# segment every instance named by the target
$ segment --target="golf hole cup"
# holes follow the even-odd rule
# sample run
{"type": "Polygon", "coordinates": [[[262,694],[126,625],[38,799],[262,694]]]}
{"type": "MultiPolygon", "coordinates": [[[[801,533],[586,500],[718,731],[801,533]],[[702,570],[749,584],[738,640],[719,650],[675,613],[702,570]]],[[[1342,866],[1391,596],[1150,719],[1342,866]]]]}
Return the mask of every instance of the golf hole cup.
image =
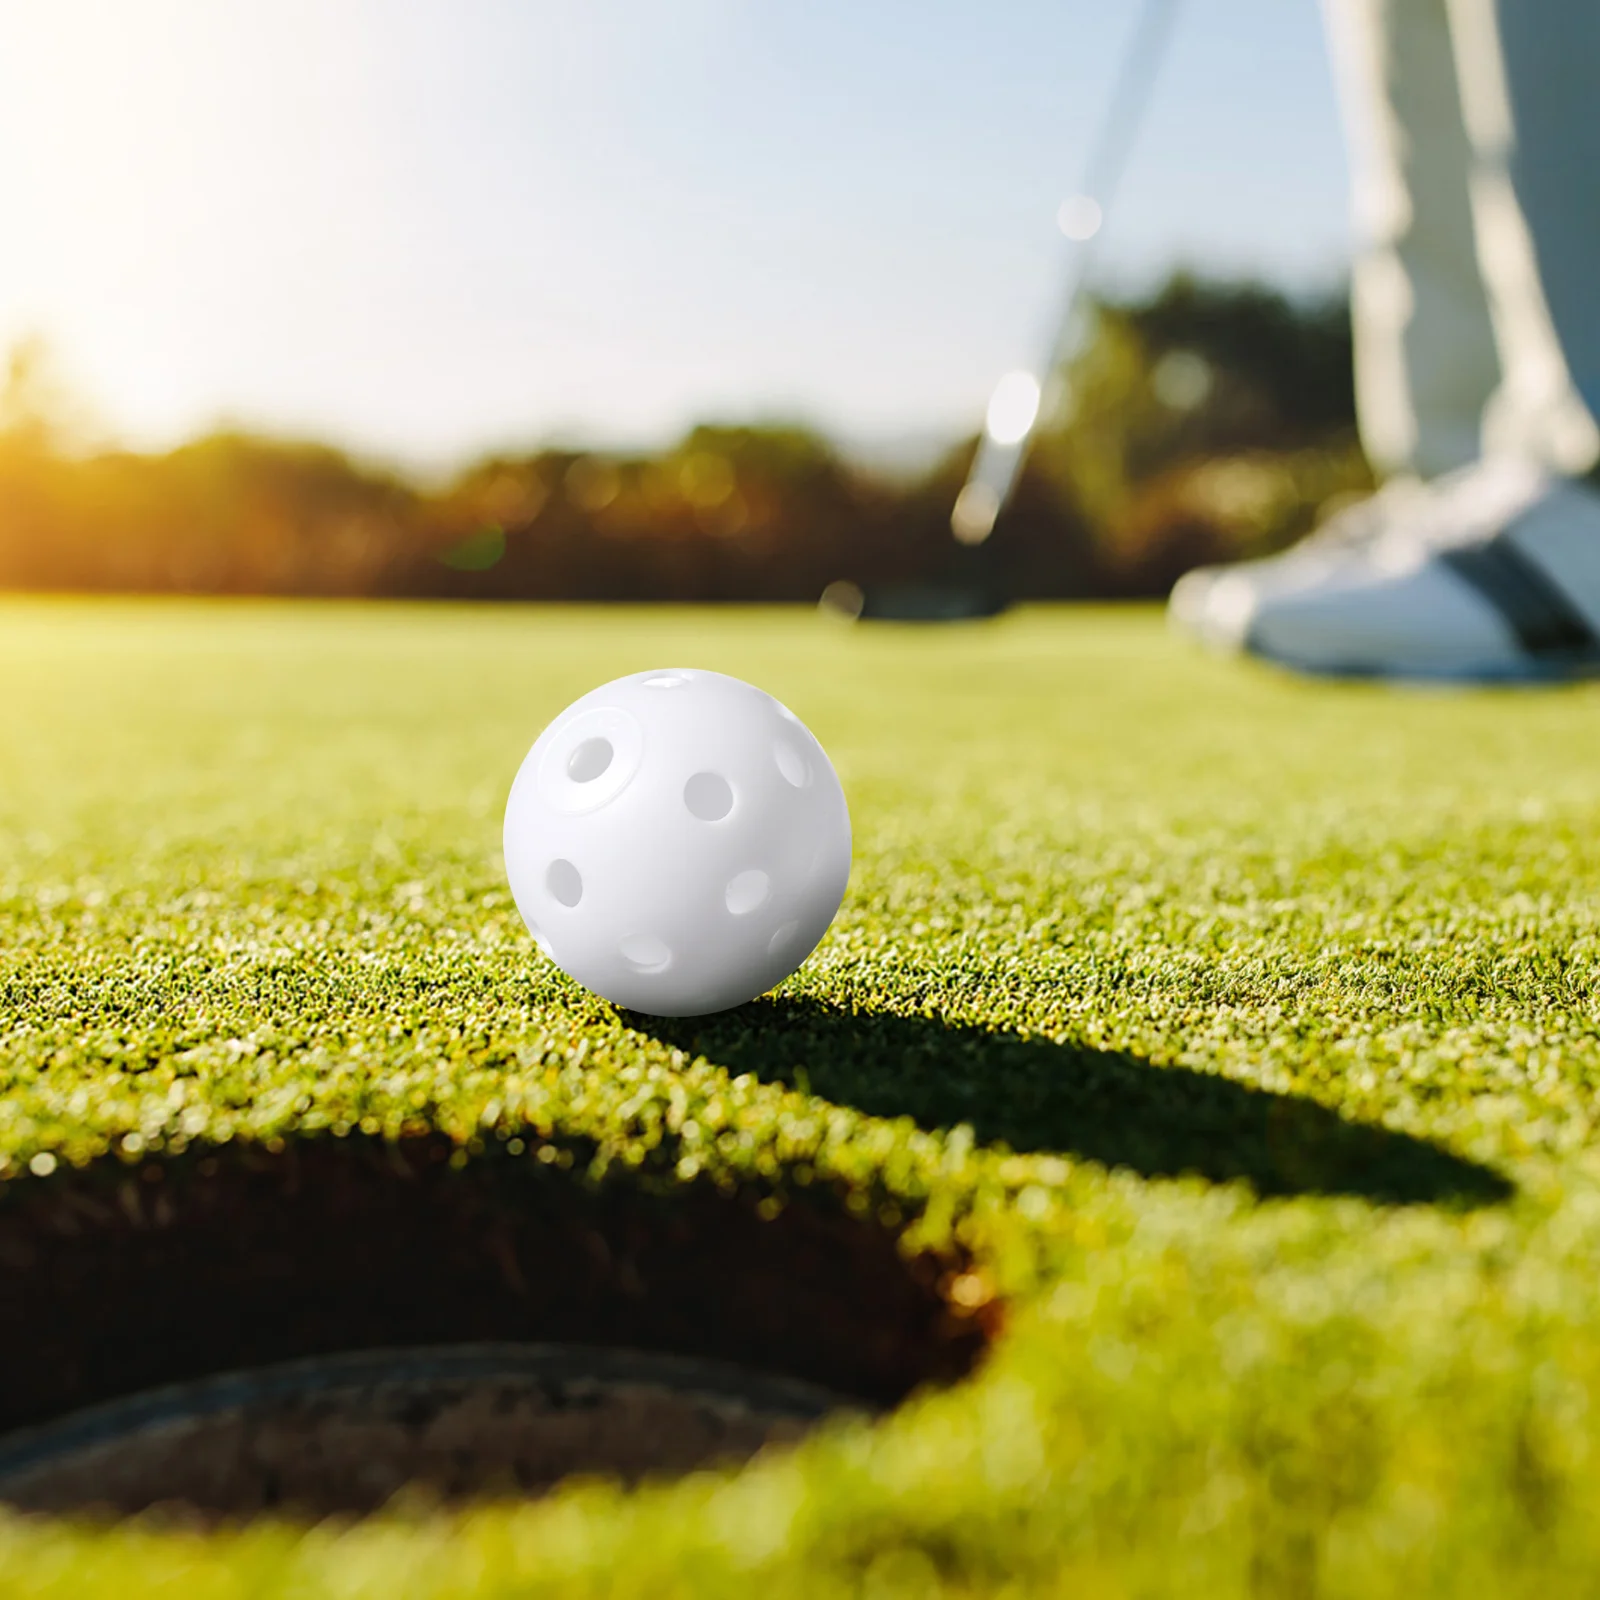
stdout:
{"type": "Polygon", "coordinates": [[[519,770],[508,801],[503,834],[507,872],[517,907],[541,949],[572,978],[619,1006],[654,1015],[689,1016],[724,1010],[762,994],[798,968],[827,930],[841,902],[850,872],[851,830],[842,788],[823,748],[794,715],[768,694],[740,680],[700,669],[662,669],[617,679],[576,700],[543,731],[519,770]]]}

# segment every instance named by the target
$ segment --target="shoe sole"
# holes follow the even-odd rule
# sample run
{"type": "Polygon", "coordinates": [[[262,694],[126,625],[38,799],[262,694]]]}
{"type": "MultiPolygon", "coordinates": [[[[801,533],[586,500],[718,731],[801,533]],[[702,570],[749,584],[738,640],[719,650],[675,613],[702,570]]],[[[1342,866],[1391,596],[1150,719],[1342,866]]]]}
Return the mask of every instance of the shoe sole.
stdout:
{"type": "Polygon", "coordinates": [[[1248,639],[1242,643],[1242,651],[1254,659],[1300,675],[1348,681],[1536,687],[1575,683],[1600,676],[1600,655],[1558,656],[1529,658],[1525,661],[1463,668],[1390,668],[1361,664],[1334,665],[1302,663],[1258,649],[1248,639]]]}

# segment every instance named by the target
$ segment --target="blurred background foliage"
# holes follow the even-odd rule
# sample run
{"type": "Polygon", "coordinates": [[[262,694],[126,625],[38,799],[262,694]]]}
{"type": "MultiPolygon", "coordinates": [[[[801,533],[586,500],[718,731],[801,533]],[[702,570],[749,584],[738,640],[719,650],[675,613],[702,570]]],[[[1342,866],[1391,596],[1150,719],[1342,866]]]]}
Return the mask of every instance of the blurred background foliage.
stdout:
{"type": "MultiPolygon", "coordinates": [[[[914,582],[937,578],[951,557],[948,515],[977,441],[971,438],[916,474],[864,463],[803,425],[699,426],[659,453],[609,453],[550,448],[487,457],[439,485],[356,460],[332,447],[224,431],[158,455],[92,447],[80,408],[52,381],[48,352],[34,342],[13,350],[0,391],[0,588],[580,600],[813,601],[829,581],[914,582]]],[[[1160,597],[1190,565],[1269,552],[1297,538],[1334,507],[1372,486],[1355,437],[1348,307],[1341,298],[1297,303],[1262,285],[1207,282],[1179,274],[1149,298],[1097,302],[1055,387],[1018,492],[991,543],[1015,593],[1046,598],[1160,597]]]]}

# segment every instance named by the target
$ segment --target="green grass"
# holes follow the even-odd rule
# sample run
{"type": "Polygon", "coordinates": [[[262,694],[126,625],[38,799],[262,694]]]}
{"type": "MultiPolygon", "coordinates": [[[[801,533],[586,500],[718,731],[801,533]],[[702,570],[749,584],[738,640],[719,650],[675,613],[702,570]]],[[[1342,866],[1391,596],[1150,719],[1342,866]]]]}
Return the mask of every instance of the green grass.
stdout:
{"type": "Polygon", "coordinates": [[[634,1492],[580,1484],[539,1505],[216,1533],[0,1521],[0,1594],[369,1597],[732,1595],[1346,1596],[1592,1593],[1600,1566],[1600,1104],[1600,691],[1442,694],[1303,684],[1182,649],[1148,612],[1049,610],[947,631],[836,630],[805,614],[7,601],[0,610],[0,1212],[84,1178],[229,1151],[443,1134],[467,1164],[544,1162],[571,1181],[711,1191],[764,1207],[840,1204],[904,1232],[902,1249],[965,1253],[956,1300],[1004,1307],[1004,1330],[977,1376],[744,1469],[634,1492]],[[673,1024],[617,1015],[537,959],[508,898],[498,855],[499,812],[514,769],[544,721],[597,681],[659,664],[699,664],[752,678],[796,709],[833,755],[853,808],[857,866],[838,922],[813,959],[774,996],[725,1017],[673,1024]]]}

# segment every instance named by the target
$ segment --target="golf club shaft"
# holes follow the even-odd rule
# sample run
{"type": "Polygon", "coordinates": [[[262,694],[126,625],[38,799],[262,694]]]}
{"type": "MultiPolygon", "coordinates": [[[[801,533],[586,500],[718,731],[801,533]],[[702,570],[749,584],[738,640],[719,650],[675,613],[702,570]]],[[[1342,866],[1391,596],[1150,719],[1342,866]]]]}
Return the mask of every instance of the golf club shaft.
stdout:
{"type": "MultiPolygon", "coordinates": [[[[1146,0],[1131,36],[1105,116],[1090,150],[1081,187],[1066,203],[1087,219],[1080,234],[1070,235],[1055,314],[1041,346],[1042,359],[1032,376],[1040,395],[1068,352],[1078,303],[1091,259],[1146,110],[1176,14],[1178,0],[1146,0]]],[[[952,528],[959,541],[975,545],[987,538],[1014,488],[1043,404],[1038,404],[1019,432],[1009,428],[998,438],[992,425],[984,428],[970,472],[952,511],[952,528]]]]}

